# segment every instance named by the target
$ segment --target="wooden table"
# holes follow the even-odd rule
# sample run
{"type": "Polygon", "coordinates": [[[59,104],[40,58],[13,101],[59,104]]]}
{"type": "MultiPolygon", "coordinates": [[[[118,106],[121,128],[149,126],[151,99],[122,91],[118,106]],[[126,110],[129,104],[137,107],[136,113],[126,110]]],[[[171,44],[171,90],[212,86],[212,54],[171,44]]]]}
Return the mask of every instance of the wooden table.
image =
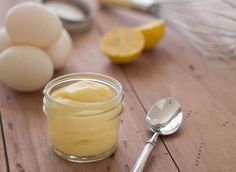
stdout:
{"type": "MultiPolygon", "coordinates": [[[[177,171],[186,172],[192,171],[201,172],[207,171],[212,172],[236,172],[236,72],[235,68],[219,67],[220,63],[207,60],[201,57],[175,32],[168,28],[165,38],[155,49],[144,52],[140,58],[130,65],[115,65],[99,51],[99,41],[103,33],[115,27],[134,26],[152,20],[152,18],[121,10],[99,10],[96,14],[93,28],[89,32],[78,35],[73,35],[74,51],[66,66],[61,70],[56,72],[54,76],[75,72],[97,72],[109,75],[119,80],[123,84],[125,95],[125,110],[123,114],[120,132],[119,147],[114,155],[102,161],[88,164],[77,164],[68,162],[59,158],[51,151],[45,116],[42,111],[42,91],[31,93],[21,93],[13,91],[0,83],[0,108],[1,112],[0,135],[0,172],[10,172],[69,172],[73,171],[88,172],[128,172],[140,153],[146,141],[151,135],[145,125],[145,117],[146,113],[153,103],[164,97],[171,96],[175,97],[182,103],[184,114],[183,123],[179,131],[174,135],[160,138],[148,162],[145,171],[150,172],[173,172],[177,171]]],[[[17,1],[1,0],[0,5],[0,25],[3,26],[3,18],[8,8],[17,1]]]]}

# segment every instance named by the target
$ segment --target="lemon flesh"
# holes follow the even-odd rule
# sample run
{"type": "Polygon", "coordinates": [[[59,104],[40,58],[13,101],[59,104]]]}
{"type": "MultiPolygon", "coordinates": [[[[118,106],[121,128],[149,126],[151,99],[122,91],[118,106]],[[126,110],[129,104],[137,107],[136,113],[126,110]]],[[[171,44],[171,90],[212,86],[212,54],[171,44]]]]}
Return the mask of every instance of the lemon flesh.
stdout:
{"type": "Polygon", "coordinates": [[[117,63],[129,63],[139,57],[144,47],[144,38],[142,33],[138,32],[131,28],[119,28],[111,31],[105,34],[102,38],[100,43],[100,47],[103,52],[113,61],[117,63]]]}
{"type": "Polygon", "coordinates": [[[154,22],[149,23],[136,27],[135,30],[143,34],[145,40],[145,44],[144,49],[148,49],[153,48],[156,44],[160,43],[159,42],[163,37],[165,33],[165,24],[164,20],[160,19],[159,20],[155,20],[154,22]]]}

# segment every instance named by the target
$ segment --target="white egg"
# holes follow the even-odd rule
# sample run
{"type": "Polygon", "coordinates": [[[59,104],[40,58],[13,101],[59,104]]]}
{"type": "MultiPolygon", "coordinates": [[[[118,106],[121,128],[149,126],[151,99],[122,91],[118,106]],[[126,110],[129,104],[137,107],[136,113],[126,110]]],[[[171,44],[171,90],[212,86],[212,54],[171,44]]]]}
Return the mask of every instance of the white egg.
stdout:
{"type": "Polygon", "coordinates": [[[53,44],[44,50],[46,51],[46,52],[52,60],[54,65],[54,69],[58,69],[62,68],[65,64],[70,55],[70,54],[72,50],[72,41],[70,36],[66,30],[63,30],[61,37],[53,44]]]}
{"type": "Polygon", "coordinates": [[[14,45],[13,41],[11,40],[8,34],[9,33],[7,33],[5,28],[2,28],[0,31],[0,53],[4,50],[14,45]]]}
{"type": "Polygon", "coordinates": [[[12,89],[25,92],[38,90],[39,89],[46,85],[47,82],[52,78],[53,74],[53,64],[51,60],[45,52],[38,48],[33,47],[29,46],[14,46],[3,51],[0,56],[0,80],[12,89]]]}
{"type": "Polygon", "coordinates": [[[62,23],[58,16],[52,11],[51,11],[44,6],[40,4],[30,2],[26,2],[15,6],[9,10],[7,14],[5,23],[7,31],[13,41],[19,44],[24,44],[37,46],[42,47],[46,47],[50,45],[57,40],[60,36],[62,32],[62,23]]]}

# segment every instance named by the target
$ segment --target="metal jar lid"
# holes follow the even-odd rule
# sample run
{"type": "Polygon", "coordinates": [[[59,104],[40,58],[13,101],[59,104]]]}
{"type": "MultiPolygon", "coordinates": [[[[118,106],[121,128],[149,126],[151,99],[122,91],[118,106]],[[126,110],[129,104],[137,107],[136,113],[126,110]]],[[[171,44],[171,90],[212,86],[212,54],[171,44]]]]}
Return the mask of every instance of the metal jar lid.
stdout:
{"type": "Polygon", "coordinates": [[[65,28],[70,32],[72,33],[79,32],[87,31],[90,27],[92,23],[92,10],[90,6],[85,1],[81,0],[48,0],[43,2],[47,7],[56,12],[61,19],[65,28]]]}

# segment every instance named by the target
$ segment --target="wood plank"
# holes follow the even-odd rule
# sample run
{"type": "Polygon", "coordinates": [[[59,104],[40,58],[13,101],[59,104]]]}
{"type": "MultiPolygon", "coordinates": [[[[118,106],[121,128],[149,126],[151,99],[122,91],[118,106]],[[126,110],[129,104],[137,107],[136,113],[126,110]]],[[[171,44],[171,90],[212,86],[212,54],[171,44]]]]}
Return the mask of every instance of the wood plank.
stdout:
{"type": "MultiPolygon", "coordinates": [[[[43,114],[42,109],[42,91],[27,94],[15,92],[0,84],[0,94],[1,102],[0,106],[2,113],[3,126],[6,137],[7,152],[9,157],[9,165],[11,171],[59,171],[64,171],[68,172],[73,171],[99,172],[110,171],[115,172],[128,171],[138,156],[145,142],[150,136],[145,127],[145,113],[138,101],[136,97],[119,66],[113,64],[100,53],[99,48],[99,34],[93,29],[84,35],[74,36],[74,41],[75,51],[64,69],[56,73],[55,76],[67,73],[88,71],[91,72],[97,72],[107,74],[116,78],[122,83],[125,93],[125,111],[122,115],[122,121],[120,133],[119,147],[114,156],[96,163],[86,164],[76,164],[67,162],[62,160],[52,153],[49,140],[46,123],[46,118],[43,114]]],[[[154,152],[154,154],[150,159],[147,170],[151,172],[162,171],[178,171],[170,156],[162,143],[160,142],[154,152]]]]}
{"type": "Polygon", "coordinates": [[[7,159],[5,155],[5,150],[4,141],[3,130],[1,122],[2,122],[1,119],[1,112],[0,115],[0,171],[3,172],[7,172],[7,164],[6,166],[7,160],[5,159],[7,159]]]}
{"type": "MultiPolygon", "coordinates": [[[[7,172],[7,167],[6,163],[7,163],[5,150],[4,141],[3,131],[1,115],[1,108],[0,110],[0,171],[3,172],[7,172]]],[[[0,2],[0,27],[1,25],[0,29],[4,24],[4,21],[5,15],[8,9],[11,5],[10,6],[10,1],[6,0],[0,2]]],[[[2,100],[0,99],[1,100],[0,102],[0,104],[2,100]]]]}
{"type": "MultiPolygon", "coordinates": [[[[234,106],[236,101],[234,94],[231,94],[236,92],[235,82],[236,83],[235,77],[236,71],[222,71],[212,67],[207,60],[200,57],[179,38],[176,35],[172,30],[168,30],[165,38],[156,49],[144,53],[141,58],[132,64],[123,67],[123,68],[139,98],[143,104],[146,110],[156,101],[162,97],[173,96],[180,100],[185,113],[184,121],[180,131],[175,135],[164,138],[165,143],[171,154],[181,171],[235,171],[236,167],[235,163],[236,159],[236,147],[235,110],[234,106]],[[192,68],[197,68],[197,73],[193,72],[192,68]],[[230,99],[224,99],[225,96],[230,99]]],[[[132,26],[137,25],[143,22],[150,21],[150,19],[143,16],[125,11],[115,10],[111,10],[104,12],[102,11],[96,16],[103,31],[107,31],[116,27],[132,26]]]]}

